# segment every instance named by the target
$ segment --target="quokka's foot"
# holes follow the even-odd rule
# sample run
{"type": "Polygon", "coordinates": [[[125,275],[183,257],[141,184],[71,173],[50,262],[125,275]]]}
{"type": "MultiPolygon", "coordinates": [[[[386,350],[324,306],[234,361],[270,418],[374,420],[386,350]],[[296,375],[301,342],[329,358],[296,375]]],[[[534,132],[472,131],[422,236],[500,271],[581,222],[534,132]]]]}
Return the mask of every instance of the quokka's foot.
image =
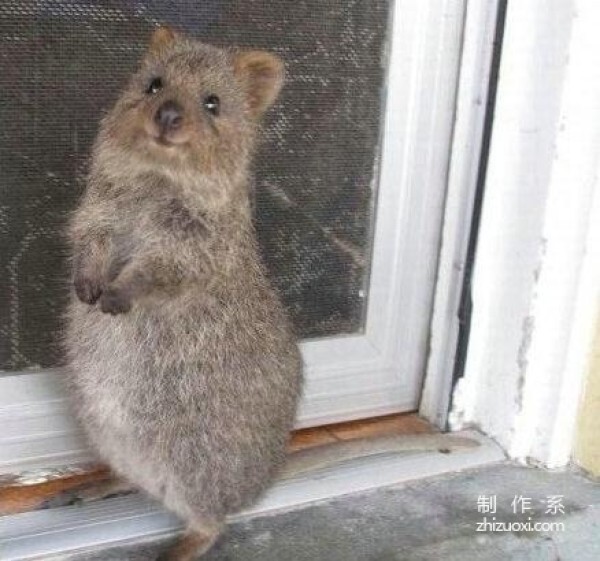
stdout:
{"type": "Polygon", "coordinates": [[[95,304],[102,294],[102,290],[101,283],[95,279],[81,274],[76,274],[74,281],[74,286],[77,297],[83,302],[90,305],[95,304]]]}
{"type": "Polygon", "coordinates": [[[131,309],[132,303],[129,294],[123,290],[118,290],[110,286],[102,293],[100,300],[100,307],[102,312],[111,314],[112,315],[116,315],[126,313],[131,309]]]}
{"type": "Polygon", "coordinates": [[[113,495],[135,491],[135,488],[131,486],[128,482],[118,479],[112,479],[105,481],[76,489],[72,491],[74,503],[88,503],[94,501],[103,499],[113,495]]]}
{"type": "Polygon", "coordinates": [[[223,525],[215,523],[203,523],[202,526],[196,525],[196,529],[187,531],[183,536],[178,539],[172,547],[163,552],[157,557],[156,561],[193,561],[201,557],[212,548],[221,532],[223,525]]]}

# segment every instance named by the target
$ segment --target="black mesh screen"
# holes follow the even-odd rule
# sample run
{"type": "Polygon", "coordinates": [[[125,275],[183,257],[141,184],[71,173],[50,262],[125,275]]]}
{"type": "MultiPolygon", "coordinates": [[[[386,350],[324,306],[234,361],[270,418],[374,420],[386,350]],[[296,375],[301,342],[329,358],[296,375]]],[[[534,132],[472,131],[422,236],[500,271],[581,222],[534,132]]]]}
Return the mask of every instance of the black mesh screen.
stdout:
{"type": "Polygon", "coordinates": [[[265,141],[256,162],[256,223],[268,268],[302,336],[311,337],[356,332],[362,328],[365,300],[362,294],[368,269],[374,176],[379,138],[383,61],[389,4],[388,0],[238,0],[72,1],[26,1],[4,0],[0,3],[0,240],[0,369],[58,365],[61,361],[60,339],[61,317],[67,293],[66,252],[62,233],[66,218],[80,196],[86,159],[101,114],[113,103],[123,82],[136,66],[154,24],[168,23],[210,43],[272,49],[286,60],[288,81],[280,100],[265,122],[265,141]]]}

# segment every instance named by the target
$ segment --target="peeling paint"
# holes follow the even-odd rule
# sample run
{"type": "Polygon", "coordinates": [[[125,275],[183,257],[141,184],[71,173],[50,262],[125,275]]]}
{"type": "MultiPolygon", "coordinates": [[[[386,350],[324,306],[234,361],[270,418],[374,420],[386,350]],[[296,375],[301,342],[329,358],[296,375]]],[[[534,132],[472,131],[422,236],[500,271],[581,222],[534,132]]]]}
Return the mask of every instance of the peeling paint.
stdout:
{"type": "Polygon", "coordinates": [[[98,470],[98,464],[83,464],[77,465],[47,468],[30,471],[21,472],[16,474],[4,474],[0,476],[0,487],[7,486],[22,486],[35,485],[58,479],[85,474],[98,470]]]}
{"type": "Polygon", "coordinates": [[[530,315],[524,318],[522,325],[522,335],[520,344],[517,353],[517,358],[518,374],[516,382],[517,386],[516,402],[519,412],[522,408],[523,400],[523,394],[528,363],[528,354],[532,339],[535,326],[535,319],[530,315]]]}

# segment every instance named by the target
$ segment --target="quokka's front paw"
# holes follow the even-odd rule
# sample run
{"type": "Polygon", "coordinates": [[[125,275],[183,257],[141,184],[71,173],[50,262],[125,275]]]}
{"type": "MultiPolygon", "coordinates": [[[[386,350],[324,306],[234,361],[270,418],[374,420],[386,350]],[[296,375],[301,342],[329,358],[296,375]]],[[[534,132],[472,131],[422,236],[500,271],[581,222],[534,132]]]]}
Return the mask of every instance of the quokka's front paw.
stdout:
{"type": "Polygon", "coordinates": [[[132,303],[130,295],[124,290],[109,286],[102,294],[100,298],[100,307],[102,312],[111,314],[112,315],[116,315],[128,312],[131,308],[132,303]]]}
{"type": "Polygon", "coordinates": [[[92,306],[99,299],[102,293],[102,287],[99,281],[92,277],[81,274],[77,274],[74,279],[74,286],[77,297],[83,302],[92,306]]]}

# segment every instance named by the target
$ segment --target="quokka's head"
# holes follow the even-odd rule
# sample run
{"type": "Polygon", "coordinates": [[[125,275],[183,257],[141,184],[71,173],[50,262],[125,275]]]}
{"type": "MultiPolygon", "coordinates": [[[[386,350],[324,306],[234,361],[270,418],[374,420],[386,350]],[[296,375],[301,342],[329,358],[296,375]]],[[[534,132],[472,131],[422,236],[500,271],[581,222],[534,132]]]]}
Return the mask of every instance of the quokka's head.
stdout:
{"type": "Polygon", "coordinates": [[[114,107],[103,120],[96,151],[112,154],[113,165],[119,161],[129,169],[151,170],[160,169],[169,174],[193,177],[199,174],[227,181],[244,174],[252,151],[257,124],[264,111],[275,101],[283,82],[283,64],[277,56],[264,51],[217,48],[185,37],[167,27],[159,27],[154,33],[140,67],[114,107]]]}

